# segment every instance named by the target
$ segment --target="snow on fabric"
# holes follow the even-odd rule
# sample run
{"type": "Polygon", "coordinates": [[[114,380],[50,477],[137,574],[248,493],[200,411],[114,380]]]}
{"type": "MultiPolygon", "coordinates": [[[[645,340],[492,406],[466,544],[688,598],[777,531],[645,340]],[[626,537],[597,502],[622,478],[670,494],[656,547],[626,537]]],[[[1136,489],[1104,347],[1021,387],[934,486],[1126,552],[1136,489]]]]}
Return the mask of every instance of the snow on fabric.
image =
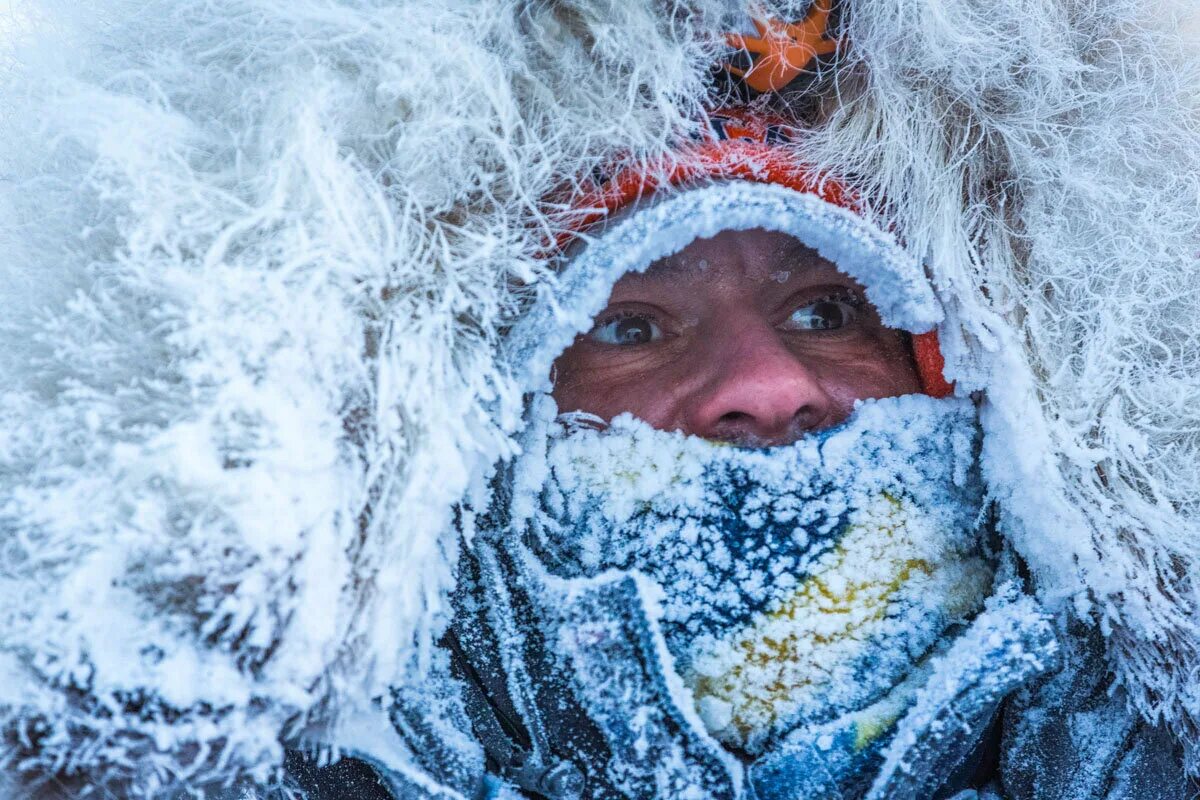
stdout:
{"type": "Polygon", "coordinates": [[[929,664],[929,674],[883,754],[883,762],[866,800],[881,798],[912,798],[933,796],[948,778],[944,765],[956,763],[976,747],[1002,699],[1016,688],[1060,665],[1060,648],[1048,614],[1034,599],[1025,595],[1016,582],[1002,582],[974,622],[929,664]],[[976,730],[976,737],[961,737],[961,731],[976,730]]]}
{"type": "Polygon", "coordinates": [[[921,334],[942,320],[942,311],[925,275],[923,266],[892,237],[848,210],[831,205],[817,197],[777,185],[735,181],[659,195],[623,214],[576,255],[506,339],[507,360],[520,367],[529,388],[546,389],[552,361],[570,344],[576,334],[588,330],[595,315],[602,310],[616,281],[626,273],[645,271],[653,262],[677,253],[691,243],[727,230],[762,229],[786,233],[812,248],[866,288],[866,293],[886,325],[921,334]]]}
{"type": "MultiPolygon", "coordinates": [[[[653,429],[626,414],[601,431],[552,422],[544,448],[533,447],[519,461],[517,523],[526,515],[531,547],[561,577],[592,576],[611,569],[640,571],[662,587],[662,624],[667,645],[709,731],[723,742],[755,754],[785,731],[874,705],[910,675],[952,625],[972,618],[991,589],[991,571],[982,551],[978,529],[981,495],[975,464],[978,435],[971,401],[910,396],[862,403],[844,426],[778,449],[744,449],[653,429]]],[[[895,697],[878,716],[857,720],[865,742],[886,731],[905,706],[895,697]]]]}

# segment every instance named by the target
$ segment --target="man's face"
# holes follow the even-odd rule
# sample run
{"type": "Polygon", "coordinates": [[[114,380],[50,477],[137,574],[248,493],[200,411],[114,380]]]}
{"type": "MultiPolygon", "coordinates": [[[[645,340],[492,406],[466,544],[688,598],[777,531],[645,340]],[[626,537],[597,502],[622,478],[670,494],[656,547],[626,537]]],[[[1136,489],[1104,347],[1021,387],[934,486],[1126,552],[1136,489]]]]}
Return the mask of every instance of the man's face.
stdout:
{"type": "Polygon", "coordinates": [[[606,420],[627,411],[657,428],[751,446],[779,445],[846,420],[858,399],[895,396],[921,391],[904,333],[884,327],[858,284],[790,235],[758,230],[723,232],[712,238],[697,240],[675,255],[653,264],[644,274],[627,274],[617,283],[591,331],[580,336],[554,363],[554,397],[561,412],[584,411],[606,420]]]}

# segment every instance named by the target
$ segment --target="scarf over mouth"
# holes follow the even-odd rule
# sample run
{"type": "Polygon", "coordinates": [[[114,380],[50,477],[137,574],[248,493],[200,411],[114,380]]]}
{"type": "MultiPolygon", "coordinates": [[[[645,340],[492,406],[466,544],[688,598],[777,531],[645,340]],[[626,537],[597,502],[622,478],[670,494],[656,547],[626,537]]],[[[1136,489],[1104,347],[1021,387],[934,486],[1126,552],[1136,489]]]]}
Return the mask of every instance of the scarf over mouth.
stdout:
{"type": "Polygon", "coordinates": [[[849,731],[855,750],[877,749],[910,702],[930,656],[950,639],[950,630],[976,616],[991,590],[992,572],[980,529],[983,501],[976,465],[978,433],[971,401],[913,396],[863,402],[847,423],[780,448],[747,449],[654,429],[625,414],[600,431],[557,418],[548,399],[533,415],[540,418],[515,476],[514,522],[524,521],[530,547],[553,574],[565,578],[595,577],[609,570],[639,571],[660,588],[661,626],[669,650],[708,732],[732,750],[756,756],[793,731],[817,726],[849,731]]]}

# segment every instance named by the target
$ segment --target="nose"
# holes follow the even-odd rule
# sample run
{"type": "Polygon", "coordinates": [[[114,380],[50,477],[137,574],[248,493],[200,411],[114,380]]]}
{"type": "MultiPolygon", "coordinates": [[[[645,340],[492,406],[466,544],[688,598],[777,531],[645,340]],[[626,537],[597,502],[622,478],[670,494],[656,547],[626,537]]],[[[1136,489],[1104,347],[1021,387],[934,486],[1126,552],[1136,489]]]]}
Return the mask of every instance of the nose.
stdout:
{"type": "Polygon", "coordinates": [[[764,321],[751,321],[712,332],[705,363],[709,372],[689,401],[685,416],[688,432],[705,438],[752,446],[769,446],[791,443],[807,432],[831,426],[839,421],[837,403],[824,387],[820,376],[805,359],[788,348],[776,330],[764,321]]]}

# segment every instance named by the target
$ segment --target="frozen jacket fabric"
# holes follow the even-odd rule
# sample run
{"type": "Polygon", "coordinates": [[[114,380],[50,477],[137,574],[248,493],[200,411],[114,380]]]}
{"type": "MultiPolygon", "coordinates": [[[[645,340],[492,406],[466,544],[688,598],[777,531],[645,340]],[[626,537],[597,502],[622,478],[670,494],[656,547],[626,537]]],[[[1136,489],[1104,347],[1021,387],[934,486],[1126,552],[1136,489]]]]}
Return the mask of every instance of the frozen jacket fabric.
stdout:
{"type": "MultiPolygon", "coordinates": [[[[914,737],[889,749],[889,760],[867,786],[838,786],[823,760],[827,751],[800,754],[785,749],[751,765],[738,792],[728,777],[714,771],[710,754],[689,752],[676,762],[676,785],[681,796],[776,798],[830,797],[999,799],[1054,798],[1121,800],[1195,797],[1196,786],[1182,775],[1180,753],[1165,731],[1152,729],[1129,718],[1098,683],[1097,655],[1089,655],[1091,671],[1066,668],[1030,681],[1031,672],[1046,664],[1020,663],[1047,641],[1013,621],[1033,618],[1026,602],[987,616],[964,642],[973,648],[977,669],[957,672],[954,692],[927,696],[925,709],[939,711],[903,732],[914,737]],[[1051,681],[1068,682],[1085,693],[1067,695],[1072,701],[1040,716],[1038,725],[1014,736],[1006,721],[1013,701],[996,706],[996,699],[1024,681],[1038,688],[1051,681]],[[1100,728],[1121,719],[1111,735],[1096,735],[1100,728]],[[1003,649],[1020,655],[1006,660],[1003,649]],[[990,641],[996,649],[979,647],[990,641]]],[[[246,787],[232,797],[274,800],[299,791],[304,798],[350,800],[476,796],[483,797],[669,797],[649,781],[649,791],[606,795],[603,781],[578,781],[565,785],[581,793],[553,793],[565,784],[553,782],[531,795],[486,774],[477,774],[472,784],[447,774],[439,761],[428,759],[425,773],[397,772],[370,758],[349,756],[330,766],[324,766],[293,753],[283,787],[246,787]],[[455,783],[475,789],[465,794],[447,794],[445,786],[455,783]],[[430,784],[428,776],[440,774],[447,784],[430,784]]]]}
{"type": "MultiPolygon", "coordinates": [[[[702,784],[679,784],[683,796],[775,798],[902,798],[927,797],[984,800],[1051,798],[1122,800],[1195,797],[1196,785],[1182,774],[1179,751],[1166,731],[1138,723],[1108,697],[1099,651],[1086,644],[1039,676],[1036,671],[1049,665],[1028,659],[1049,641],[1036,623],[1030,626],[1017,620],[1036,620],[1027,598],[1013,603],[1009,597],[994,605],[963,640],[976,660],[976,668],[956,671],[948,692],[931,692],[922,698],[925,710],[938,711],[904,730],[903,746],[889,748],[889,758],[871,787],[837,786],[818,757],[783,750],[749,767],[739,795],[713,771],[701,752],[690,763],[694,777],[708,779],[702,784]],[[1029,698],[1058,683],[1054,701],[1038,709],[1035,724],[1009,722],[1018,715],[1028,720],[1029,698]],[[997,709],[996,698],[1024,682],[1027,686],[997,709]]],[[[370,759],[349,757],[324,768],[295,753],[289,763],[288,790],[306,792],[306,797],[392,800],[446,796],[428,783],[428,774],[446,774],[432,758],[424,778],[397,773],[370,759]]],[[[477,777],[477,791],[465,796],[530,797],[492,778],[477,777]]],[[[580,781],[581,794],[540,794],[532,796],[660,796],[664,793],[605,794],[603,788],[580,781]]],[[[275,800],[286,795],[281,789],[258,787],[236,796],[275,800]]]]}
{"type": "MultiPolygon", "coordinates": [[[[490,471],[516,453],[527,377],[502,342],[529,310],[559,292],[545,244],[566,228],[578,177],[616,159],[656,159],[691,132],[727,87],[712,67],[728,57],[723,33],[743,27],[748,9],[732,2],[443,2],[206,0],[32,4],[4,46],[4,135],[0,137],[2,292],[0,499],[0,719],[4,786],[86,787],[128,797],[154,797],[207,785],[270,782],[295,744],[315,740],[407,776],[416,756],[376,703],[396,692],[447,704],[431,743],[458,742],[453,694],[436,690],[461,554],[455,506],[486,491],[490,471]]],[[[1070,714],[1119,714],[1194,758],[1200,697],[1196,682],[1197,368],[1197,140],[1194,66],[1176,38],[1170,9],[1135,1],[847,0],[839,14],[840,54],[787,96],[759,99],[799,118],[810,131],[797,154],[850,182],[881,229],[895,230],[928,272],[949,379],[980,400],[982,476],[1000,535],[1028,570],[1028,589],[1061,630],[1083,625],[1103,703],[1070,714]]],[[[1165,746],[1134,745],[1111,786],[1152,770],[1165,746]]],[[[1062,723],[1053,735],[1091,753],[1093,729],[1062,723]]],[[[804,16],[803,2],[771,7],[783,19],[804,16]]],[[[468,740],[446,757],[484,759],[468,740]]],[[[1051,779],[1031,768],[1030,792],[1051,779]]],[[[1050,755],[1030,747],[1025,764],[1050,755]]]]}

